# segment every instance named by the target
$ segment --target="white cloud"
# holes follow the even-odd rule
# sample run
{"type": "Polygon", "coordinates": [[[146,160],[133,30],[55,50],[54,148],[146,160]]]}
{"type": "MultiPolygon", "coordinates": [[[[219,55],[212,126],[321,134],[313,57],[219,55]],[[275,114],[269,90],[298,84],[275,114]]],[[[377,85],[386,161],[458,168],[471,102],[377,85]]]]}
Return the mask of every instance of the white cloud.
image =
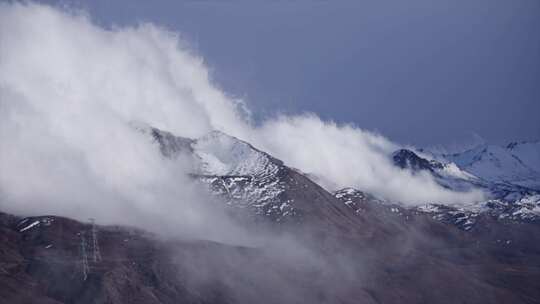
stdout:
{"type": "Polygon", "coordinates": [[[202,234],[207,238],[226,238],[222,234],[235,229],[218,210],[208,211],[209,200],[185,174],[191,170],[189,163],[181,159],[171,161],[161,157],[158,148],[152,141],[129,126],[131,120],[140,120],[185,136],[198,136],[223,123],[233,127],[236,122],[241,123],[226,97],[210,85],[207,73],[200,59],[179,48],[176,35],[150,25],[107,31],[93,25],[84,16],[65,13],[45,6],[30,4],[0,4],[0,206],[3,211],[19,213],[64,215],[83,220],[93,216],[101,222],[134,225],[149,229],[170,232],[177,229],[192,236],[202,234]]]}
{"type": "MultiPolygon", "coordinates": [[[[202,231],[209,228],[215,235],[227,230],[215,225],[215,211],[208,212],[200,201],[208,200],[184,174],[190,170],[190,163],[181,159],[173,162],[160,156],[155,145],[129,127],[129,121],[141,121],[185,137],[197,137],[213,129],[218,129],[247,140],[295,167],[318,176],[329,189],[352,186],[392,199],[410,203],[425,201],[466,201],[479,198],[479,193],[455,193],[437,186],[428,176],[418,175],[414,177],[393,167],[386,157],[397,146],[381,136],[350,126],[341,126],[322,121],[314,115],[289,117],[268,120],[258,127],[252,127],[238,108],[239,104],[213,85],[203,61],[189,50],[176,34],[151,24],[107,30],[94,25],[86,16],[36,4],[4,4],[0,6],[0,208],[5,211],[33,213],[53,213],[83,219],[92,216],[107,222],[173,229],[179,225],[185,230],[202,231]]],[[[224,219],[220,225],[231,225],[224,219]]]]}
{"type": "Polygon", "coordinates": [[[350,125],[340,125],[330,122],[323,122],[315,115],[306,115],[291,117],[284,116],[265,123],[261,128],[256,130],[252,140],[259,146],[292,166],[317,176],[321,184],[329,190],[352,186],[387,199],[408,204],[418,204],[422,202],[434,202],[457,203],[484,199],[481,191],[461,192],[456,192],[448,190],[438,185],[429,174],[417,174],[413,175],[408,171],[399,169],[392,164],[389,155],[400,147],[380,135],[366,131],[350,125]]]}

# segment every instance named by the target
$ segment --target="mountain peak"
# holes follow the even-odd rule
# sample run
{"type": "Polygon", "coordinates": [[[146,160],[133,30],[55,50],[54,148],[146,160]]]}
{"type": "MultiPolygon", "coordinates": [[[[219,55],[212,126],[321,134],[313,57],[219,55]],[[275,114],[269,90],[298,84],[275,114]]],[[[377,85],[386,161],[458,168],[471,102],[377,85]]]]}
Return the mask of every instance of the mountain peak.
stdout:
{"type": "Polygon", "coordinates": [[[217,130],[211,132],[200,138],[195,140],[192,146],[195,153],[201,161],[202,173],[212,175],[253,175],[268,174],[268,171],[275,171],[276,167],[282,163],[267,154],[255,148],[248,143],[237,138],[217,130]]]}
{"type": "Polygon", "coordinates": [[[438,162],[428,160],[419,156],[414,152],[410,150],[406,149],[401,149],[396,151],[392,155],[392,159],[394,164],[398,167],[405,169],[410,169],[414,171],[426,170],[432,172],[436,169],[440,169],[444,166],[438,162]]]}

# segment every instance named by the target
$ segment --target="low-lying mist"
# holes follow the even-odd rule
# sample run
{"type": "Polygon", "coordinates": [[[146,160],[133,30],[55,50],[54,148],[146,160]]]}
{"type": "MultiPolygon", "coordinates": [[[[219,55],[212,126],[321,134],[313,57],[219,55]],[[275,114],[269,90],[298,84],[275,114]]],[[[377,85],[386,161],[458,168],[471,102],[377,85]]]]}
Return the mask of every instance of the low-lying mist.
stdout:
{"type": "Polygon", "coordinates": [[[394,168],[388,157],[398,146],[381,135],[363,130],[353,125],[341,125],[322,120],[313,114],[270,118],[258,124],[251,122],[243,102],[232,98],[213,84],[203,59],[197,56],[179,35],[157,25],[145,23],[129,27],[100,28],[85,13],[30,3],[1,3],[0,11],[0,210],[21,214],[55,214],[83,220],[93,216],[101,223],[125,224],[168,233],[178,233],[204,239],[227,240],[247,237],[188,175],[194,169],[188,158],[168,159],[159,154],[159,148],[151,139],[132,128],[130,122],[139,121],[184,137],[198,137],[212,130],[217,129],[247,141],[296,168],[317,177],[323,186],[330,190],[351,186],[390,200],[413,204],[431,201],[455,203],[483,199],[482,192],[459,193],[442,188],[428,175],[413,174],[394,168]]]}

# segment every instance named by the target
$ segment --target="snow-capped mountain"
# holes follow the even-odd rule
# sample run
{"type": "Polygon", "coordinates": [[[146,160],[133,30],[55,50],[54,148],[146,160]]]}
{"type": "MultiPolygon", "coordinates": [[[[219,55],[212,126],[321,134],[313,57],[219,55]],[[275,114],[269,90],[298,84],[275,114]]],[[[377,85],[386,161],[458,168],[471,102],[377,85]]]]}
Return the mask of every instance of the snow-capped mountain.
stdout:
{"type": "Polygon", "coordinates": [[[444,155],[441,156],[448,161],[453,162],[462,169],[472,174],[485,181],[498,184],[509,184],[519,186],[536,190],[540,190],[540,142],[523,142],[521,143],[512,143],[504,147],[492,145],[484,145],[459,153],[444,155]]]}
{"type": "Polygon", "coordinates": [[[540,221],[540,177],[539,171],[540,146],[538,142],[511,143],[505,147],[493,146],[482,146],[460,153],[441,155],[429,154],[422,150],[418,154],[410,150],[402,149],[393,153],[392,160],[397,167],[415,172],[422,171],[429,172],[440,185],[453,190],[462,191],[475,188],[483,190],[490,196],[489,200],[481,202],[471,202],[467,204],[449,206],[435,203],[423,205],[415,209],[421,212],[432,214],[433,218],[449,224],[453,224],[465,230],[471,229],[475,224],[479,215],[489,216],[497,220],[540,221]]]}
{"type": "Polygon", "coordinates": [[[429,172],[440,185],[446,188],[458,191],[467,191],[482,186],[481,181],[475,176],[459,168],[455,163],[449,162],[441,162],[435,159],[430,159],[419,156],[417,153],[407,149],[400,149],[391,155],[394,165],[402,169],[409,170],[414,174],[420,171],[424,171],[429,172]]]}
{"type": "Polygon", "coordinates": [[[515,200],[527,195],[534,194],[540,191],[540,142],[525,142],[523,143],[512,143],[505,147],[490,145],[484,145],[460,153],[448,154],[440,154],[430,153],[421,149],[417,152],[405,149],[396,151],[392,156],[394,164],[398,167],[416,172],[421,170],[430,172],[440,184],[448,188],[458,190],[469,187],[477,187],[482,188],[488,192],[495,198],[510,200],[515,200]]]}
{"type": "Polygon", "coordinates": [[[286,200],[282,200],[282,194],[285,190],[283,183],[280,179],[280,174],[284,167],[282,162],[259,150],[245,142],[219,131],[213,131],[198,139],[193,139],[176,136],[168,132],[146,126],[140,126],[136,127],[145,133],[150,134],[159,145],[164,156],[173,158],[182,153],[192,158],[194,165],[192,176],[207,184],[213,193],[225,199],[227,204],[235,207],[251,209],[252,213],[259,215],[263,214],[271,217],[276,220],[281,221],[285,217],[293,215],[295,211],[286,200]]]}
{"type": "Polygon", "coordinates": [[[197,139],[191,139],[175,136],[171,133],[153,128],[145,128],[144,132],[151,135],[158,144],[164,156],[172,158],[181,153],[193,158],[195,166],[192,176],[208,186],[212,193],[224,200],[226,204],[238,210],[247,211],[247,216],[254,215],[256,220],[261,218],[275,222],[295,223],[301,221],[329,221],[338,226],[355,219],[347,212],[347,207],[340,203],[329,193],[310,179],[296,170],[285,166],[283,162],[239,139],[219,131],[213,131],[197,139]]]}

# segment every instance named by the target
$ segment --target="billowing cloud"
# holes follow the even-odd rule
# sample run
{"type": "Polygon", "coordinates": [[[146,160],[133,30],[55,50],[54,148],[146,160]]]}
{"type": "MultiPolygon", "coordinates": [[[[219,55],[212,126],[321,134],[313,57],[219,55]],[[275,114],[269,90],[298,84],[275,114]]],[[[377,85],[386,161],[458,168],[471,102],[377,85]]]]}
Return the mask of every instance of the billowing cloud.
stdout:
{"type": "MultiPolygon", "coordinates": [[[[427,175],[415,175],[393,168],[387,157],[397,146],[382,136],[351,126],[322,121],[315,115],[281,117],[267,120],[254,127],[240,109],[245,105],[232,99],[211,83],[208,71],[202,59],[193,54],[177,34],[152,24],[143,24],[132,27],[105,29],[95,25],[85,15],[36,4],[4,4],[0,8],[0,209],[13,212],[51,213],[79,218],[95,217],[103,221],[125,224],[142,224],[146,227],[166,226],[171,229],[180,223],[181,229],[197,231],[211,228],[207,224],[215,211],[207,212],[208,204],[200,203],[209,199],[185,176],[192,168],[190,162],[181,158],[173,161],[161,157],[154,143],[128,125],[133,121],[140,121],[185,137],[198,137],[215,128],[246,140],[281,159],[290,165],[315,176],[330,190],[346,186],[352,186],[386,198],[407,203],[418,203],[427,201],[456,202],[480,199],[480,193],[457,193],[441,188],[427,175]]],[[[228,230],[212,225],[215,233],[228,230]]]]}
{"type": "Polygon", "coordinates": [[[277,119],[266,122],[262,127],[256,130],[256,135],[252,140],[268,151],[288,164],[315,176],[322,185],[329,190],[352,186],[387,199],[408,204],[418,204],[424,202],[436,202],[455,203],[475,201],[483,199],[482,191],[457,192],[446,189],[438,185],[428,173],[413,174],[409,171],[397,168],[391,162],[390,155],[400,147],[378,134],[363,130],[351,125],[338,125],[332,122],[323,122],[315,114],[291,117],[283,116],[277,119]]]}
{"type": "Polygon", "coordinates": [[[236,122],[241,123],[231,102],[219,91],[210,85],[207,72],[200,59],[183,50],[174,34],[151,25],[107,31],[92,24],[86,17],[35,4],[4,4],[0,8],[0,210],[25,214],[57,214],[84,220],[93,216],[103,223],[134,225],[153,230],[184,233],[194,237],[202,233],[207,238],[227,238],[222,233],[234,230],[209,199],[185,174],[191,172],[190,163],[180,158],[174,161],[163,158],[150,138],[134,130],[129,123],[133,121],[143,121],[185,136],[199,136],[218,126],[225,124],[233,129],[236,122]]]}

